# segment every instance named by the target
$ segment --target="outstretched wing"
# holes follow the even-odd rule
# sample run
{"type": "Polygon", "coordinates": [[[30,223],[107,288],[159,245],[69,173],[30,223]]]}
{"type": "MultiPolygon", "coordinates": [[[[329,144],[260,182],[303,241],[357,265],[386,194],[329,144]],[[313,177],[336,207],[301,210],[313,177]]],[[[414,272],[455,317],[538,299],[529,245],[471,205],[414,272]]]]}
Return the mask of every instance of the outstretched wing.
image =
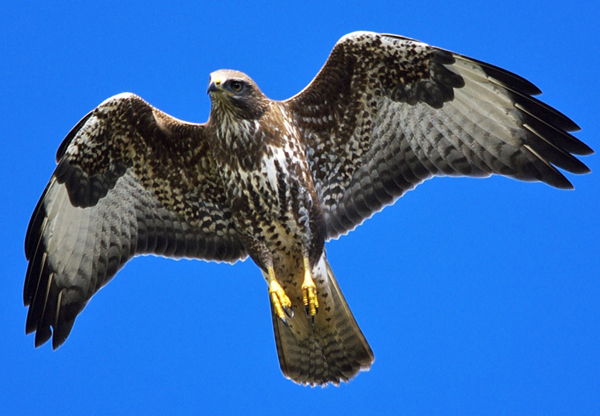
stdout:
{"type": "Polygon", "coordinates": [[[58,165],[33,214],[26,236],[25,251],[29,263],[24,289],[24,304],[29,306],[26,327],[27,334],[36,331],[35,346],[43,344],[53,335],[53,348],[60,346],[68,336],[76,318],[89,300],[133,255],[146,253],[174,257],[188,257],[231,262],[247,256],[231,223],[231,214],[218,178],[203,125],[182,122],[161,112],[133,94],[121,94],[107,100],[83,118],[66,137],[57,154],[58,165]]]}
{"type": "Polygon", "coordinates": [[[531,96],[542,93],[531,83],[518,76],[493,66],[407,38],[366,32],[356,32],[343,37],[336,45],[325,65],[311,84],[298,94],[285,102],[303,136],[306,153],[326,219],[328,238],[334,238],[351,230],[374,213],[426,179],[434,175],[485,176],[499,174],[522,180],[542,181],[559,188],[572,188],[571,184],[555,167],[574,173],[586,173],[590,170],[571,154],[592,154],[592,149],[566,132],[580,129],[569,118],[531,96]]]}

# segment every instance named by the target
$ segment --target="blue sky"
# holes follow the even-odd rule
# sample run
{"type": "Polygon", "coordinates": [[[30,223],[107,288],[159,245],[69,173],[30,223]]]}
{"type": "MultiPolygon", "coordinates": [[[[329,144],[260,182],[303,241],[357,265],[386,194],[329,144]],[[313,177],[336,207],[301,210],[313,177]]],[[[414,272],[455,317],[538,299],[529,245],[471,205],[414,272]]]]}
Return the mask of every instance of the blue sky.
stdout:
{"type": "Polygon", "coordinates": [[[134,259],[86,306],[66,343],[54,353],[48,343],[37,350],[24,331],[26,311],[22,304],[22,288],[26,267],[23,245],[29,217],[55,166],[54,155],[65,134],[84,115],[109,96],[126,91],[134,92],[164,111],[186,121],[205,122],[210,104],[205,92],[209,73],[222,67],[246,71],[269,97],[282,100],[298,92],[315,76],[338,38],[354,30],[371,30],[405,35],[504,67],[531,80],[545,92],[541,99],[570,116],[583,128],[576,136],[598,151],[598,55],[600,6],[593,1],[553,2],[370,2],[366,4],[314,2],[237,4],[233,2],[107,2],[92,4],[53,2],[11,2],[0,15],[0,106],[3,136],[0,167],[5,201],[0,206],[3,241],[0,300],[0,406],[6,414],[314,414],[367,414],[598,414],[600,410],[600,317],[599,250],[600,166],[597,155],[583,159],[595,173],[584,176],[569,176],[577,190],[561,191],[542,185],[504,179],[434,179],[425,183],[348,235],[327,245],[329,260],[355,316],[377,356],[371,371],[340,387],[312,388],[297,386],[281,376],[274,344],[266,286],[257,268],[249,261],[232,266],[193,261],[143,257],[134,259]]]}

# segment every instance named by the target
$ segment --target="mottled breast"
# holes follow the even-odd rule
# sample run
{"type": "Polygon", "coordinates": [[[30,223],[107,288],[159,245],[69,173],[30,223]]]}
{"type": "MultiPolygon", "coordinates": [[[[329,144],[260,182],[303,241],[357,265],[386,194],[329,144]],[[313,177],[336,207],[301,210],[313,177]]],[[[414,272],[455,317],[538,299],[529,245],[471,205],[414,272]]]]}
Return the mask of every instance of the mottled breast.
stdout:
{"type": "Polygon", "coordinates": [[[308,251],[314,236],[315,224],[321,224],[323,220],[310,173],[298,132],[279,107],[275,107],[260,120],[239,120],[227,130],[222,130],[221,145],[226,149],[220,158],[221,174],[231,205],[235,224],[246,243],[265,245],[271,250],[297,251],[308,251]]]}

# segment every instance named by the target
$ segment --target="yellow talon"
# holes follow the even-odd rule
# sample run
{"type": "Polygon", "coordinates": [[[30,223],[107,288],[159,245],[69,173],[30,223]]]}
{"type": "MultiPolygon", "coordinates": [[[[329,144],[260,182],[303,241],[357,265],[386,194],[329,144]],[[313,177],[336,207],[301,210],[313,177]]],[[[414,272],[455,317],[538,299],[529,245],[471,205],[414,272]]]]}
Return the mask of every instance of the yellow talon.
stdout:
{"type": "Polygon", "coordinates": [[[281,320],[285,321],[286,314],[285,310],[290,310],[291,306],[291,302],[289,298],[277,280],[276,280],[274,271],[272,267],[269,267],[268,270],[270,283],[269,284],[269,292],[273,306],[277,315],[281,320]]]}
{"type": "Polygon", "coordinates": [[[303,292],[303,302],[306,309],[308,315],[313,318],[317,314],[319,305],[317,295],[317,291],[316,286],[312,277],[310,263],[308,258],[304,256],[304,264],[305,274],[303,283],[301,287],[303,292]]]}

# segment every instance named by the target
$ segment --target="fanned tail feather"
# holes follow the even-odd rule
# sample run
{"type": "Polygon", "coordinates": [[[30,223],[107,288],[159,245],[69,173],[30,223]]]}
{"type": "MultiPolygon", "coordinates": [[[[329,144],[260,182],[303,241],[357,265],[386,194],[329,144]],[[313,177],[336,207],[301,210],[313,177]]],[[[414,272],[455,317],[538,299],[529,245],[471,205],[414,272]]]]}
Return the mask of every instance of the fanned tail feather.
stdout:
{"type": "Polygon", "coordinates": [[[313,277],[317,287],[319,309],[313,324],[304,311],[304,306],[301,302],[301,297],[291,296],[295,314],[284,322],[272,311],[276,344],[281,368],[284,375],[295,382],[313,386],[331,383],[337,385],[342,381],[347,382],[361,371],[368,370],[374,360],[374,355],[351,312],[345,300],[324,254],[313,270],[313,277]]]}

